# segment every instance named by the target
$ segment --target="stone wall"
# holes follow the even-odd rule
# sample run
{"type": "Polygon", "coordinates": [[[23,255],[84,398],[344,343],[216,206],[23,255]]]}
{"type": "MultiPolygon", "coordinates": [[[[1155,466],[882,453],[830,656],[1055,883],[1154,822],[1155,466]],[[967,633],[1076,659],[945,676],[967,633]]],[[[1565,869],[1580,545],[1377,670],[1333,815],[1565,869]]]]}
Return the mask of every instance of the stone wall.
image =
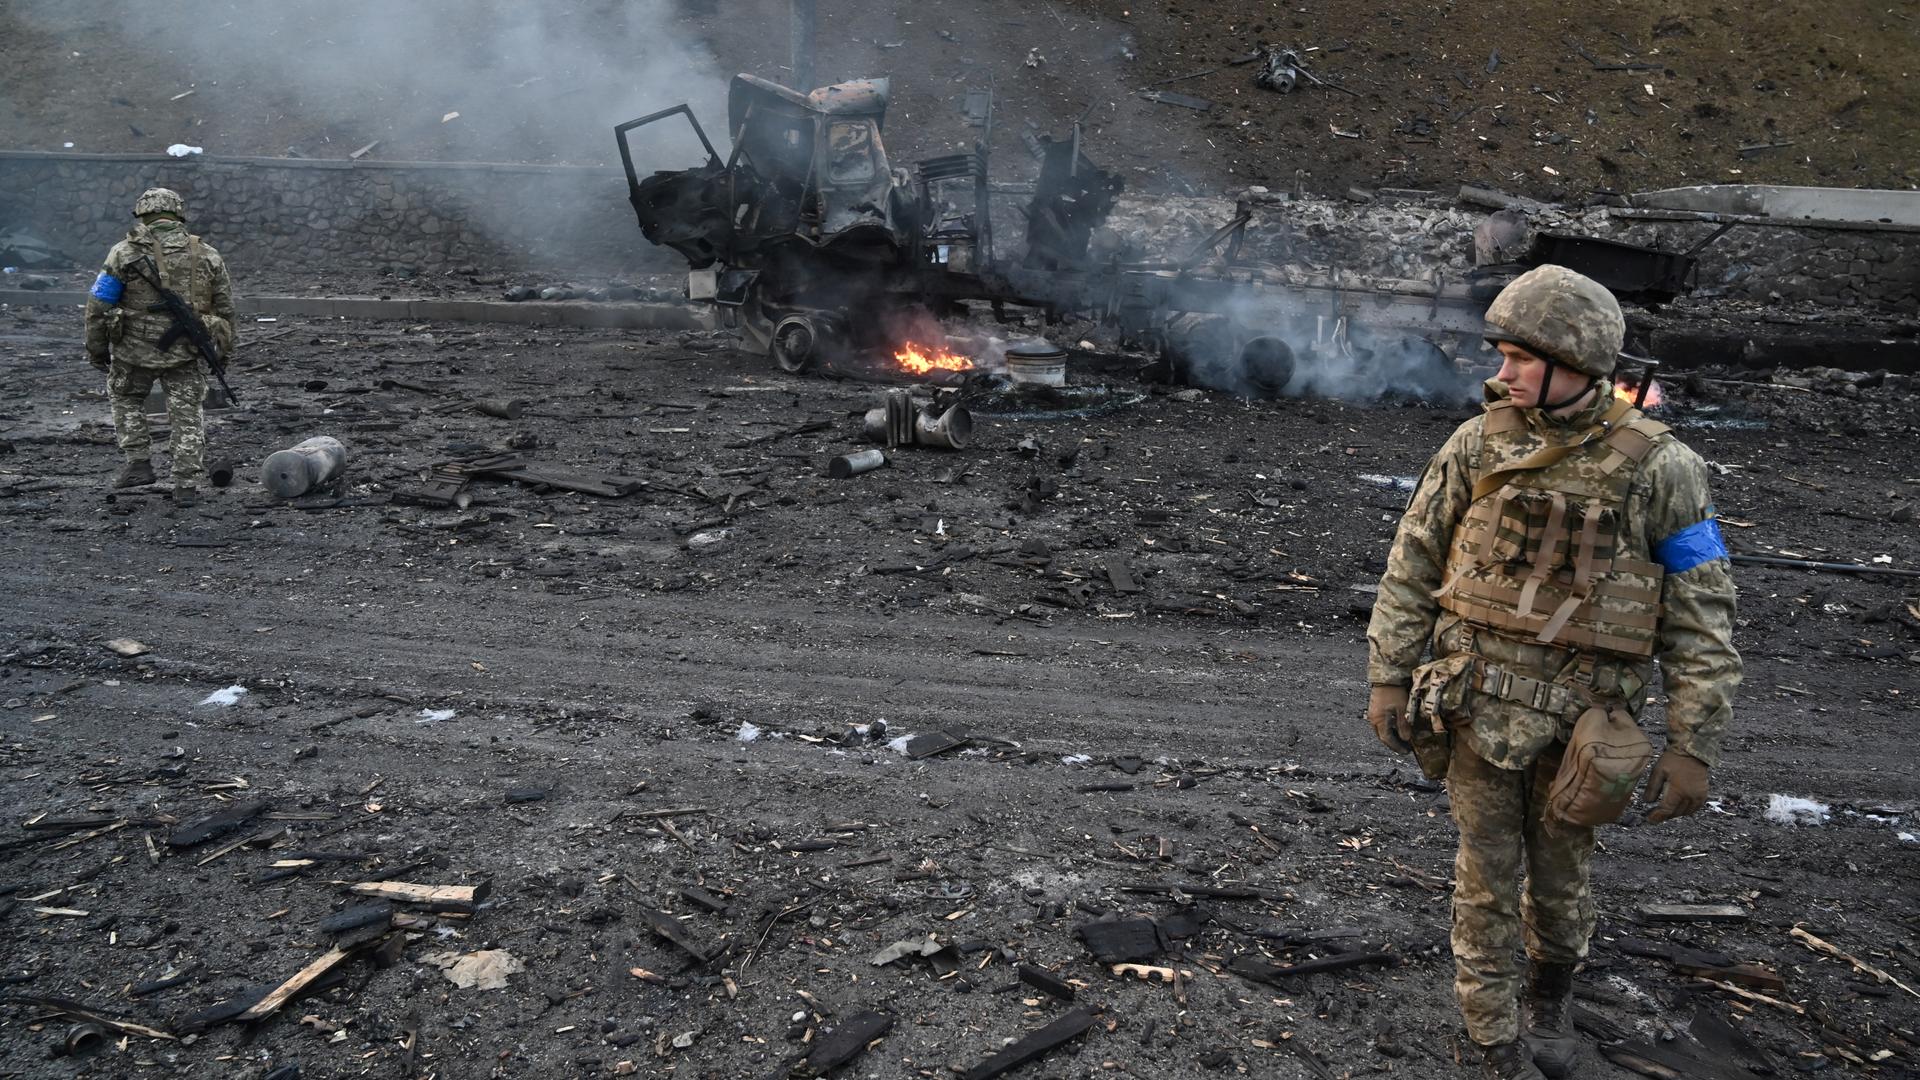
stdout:
{"type": "Polygon", "coordinates": [[[0,152],[0,232],[21,229],[89,265],[126,232],[133,199],[148,186],[172,187],[186,197],[193,226],[236,265],[293,270],[303,265],[339,270],[366,270],[405,266],[427,271],[468,264],[495,269],[552,268],[613,273],[676,269],[677,257],[644,241],[627,203],[624,177],[617,168],[451,163],[411,163],[0,152]]]}

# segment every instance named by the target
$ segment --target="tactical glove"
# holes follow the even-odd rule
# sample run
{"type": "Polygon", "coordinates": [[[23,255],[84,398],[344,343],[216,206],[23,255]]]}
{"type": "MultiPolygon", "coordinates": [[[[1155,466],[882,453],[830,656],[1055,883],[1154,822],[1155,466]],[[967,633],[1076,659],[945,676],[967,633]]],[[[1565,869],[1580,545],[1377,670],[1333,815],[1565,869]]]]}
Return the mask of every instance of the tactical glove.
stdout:
{"type": "Polygon", "coordinates": [[[1412,723],[1408,714],[1409,688],[1404,686],[1376,685],[1371,688],[1367,710],[1367,718],[1380,742],[1397,753],[1411,753],[1412,723]]]}
{"type": "Polygon", "coordinates": [[[97,370],[104,373],[109,371],[111,366],[110,356],[106,355],[88,353],[88,362],[97,370]]]}
{"type": "Polygon", "coordinates": [[[1659,823],[1675,817],[1691,815],[1704,806],[1709,786],[1709,768],[1704,762],[1678,751],[1669,749],[1662,753],[1653,766],[1642,796],[1643,804],[1658,803],[1645,819],[1650,823],[1659,823]]]}

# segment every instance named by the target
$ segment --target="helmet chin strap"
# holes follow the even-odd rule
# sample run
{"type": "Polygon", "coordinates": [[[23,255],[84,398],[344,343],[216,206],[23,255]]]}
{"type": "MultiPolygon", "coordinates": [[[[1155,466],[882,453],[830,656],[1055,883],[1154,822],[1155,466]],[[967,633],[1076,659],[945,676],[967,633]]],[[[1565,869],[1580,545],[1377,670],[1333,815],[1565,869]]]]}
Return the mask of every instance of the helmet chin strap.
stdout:
{"type": "Polygon", "coordinates": [[[1552,378],[1555,371],[1559,366],[1558,362],[1549,358],[1544,358],[1545,370],[1539,392],[1539,404],[1535,407],[1550,413],[1573,404],[1588,393],[1593,387],[1596,381],[1589,377],[1589,383],[1559,402],[1548,402],[1548,393],[1552,384],[1552,378]]]}

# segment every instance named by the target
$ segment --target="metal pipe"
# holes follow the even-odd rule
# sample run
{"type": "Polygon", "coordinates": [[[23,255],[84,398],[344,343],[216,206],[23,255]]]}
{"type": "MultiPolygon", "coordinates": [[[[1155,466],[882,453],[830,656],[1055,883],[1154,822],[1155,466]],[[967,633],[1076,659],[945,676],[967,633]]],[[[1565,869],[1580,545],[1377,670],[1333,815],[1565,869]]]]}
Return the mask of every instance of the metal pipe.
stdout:
{"type": "Polygon", "coordinates": [[[803,93],[809,93],[814,87],[814,73],[816,14],[816,0],[790,0],[790,55],[791,87],[803,93]]]}
{"type": "Polygon", "coordinates": [[[886,464],[885,454],[877,449],[868,449],[832,458],[829,464],[829,476],[834,479],[847,479],[877,469],[886,464]]]}
{"type": "Polygon", "coordinates": [[[347,451],[339,441],[327,436],[318,436],[307,440],[289,449],[278,451],[267,458],[262,470],[262,482],[275,496],[288,499],[295,498],[323,485],[337,480],[343,475],[347,459],[347,451]]]}

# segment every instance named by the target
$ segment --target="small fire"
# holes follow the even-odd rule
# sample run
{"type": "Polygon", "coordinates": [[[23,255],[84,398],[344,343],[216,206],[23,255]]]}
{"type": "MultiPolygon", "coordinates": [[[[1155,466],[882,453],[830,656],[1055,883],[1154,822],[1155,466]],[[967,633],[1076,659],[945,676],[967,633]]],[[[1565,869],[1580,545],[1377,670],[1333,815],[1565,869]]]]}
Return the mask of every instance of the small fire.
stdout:
{"type": "MultiPolygon", "coordinates": [[[[1656,407],[1664,403],[1664,395],[1658,381],[1654,380],[1647,385],[1645,399],[1640,405],[1644,408],[1656,407]]],[[[1640,387],[1623,382],[1616,382],[1613,387],[1614,395],[1631,403],[1640,396],[1640,387]]]]}
{"type": "Polygon", "coordinates": [[[967,357],[948,352],[943,349],[926,348],[910,342],[903,345],[894,355],[896,361],[909,371],[916,374],[926,374],[934,370],[957,371],[971,371],[974,366],[973,361],[967,357]]]}

